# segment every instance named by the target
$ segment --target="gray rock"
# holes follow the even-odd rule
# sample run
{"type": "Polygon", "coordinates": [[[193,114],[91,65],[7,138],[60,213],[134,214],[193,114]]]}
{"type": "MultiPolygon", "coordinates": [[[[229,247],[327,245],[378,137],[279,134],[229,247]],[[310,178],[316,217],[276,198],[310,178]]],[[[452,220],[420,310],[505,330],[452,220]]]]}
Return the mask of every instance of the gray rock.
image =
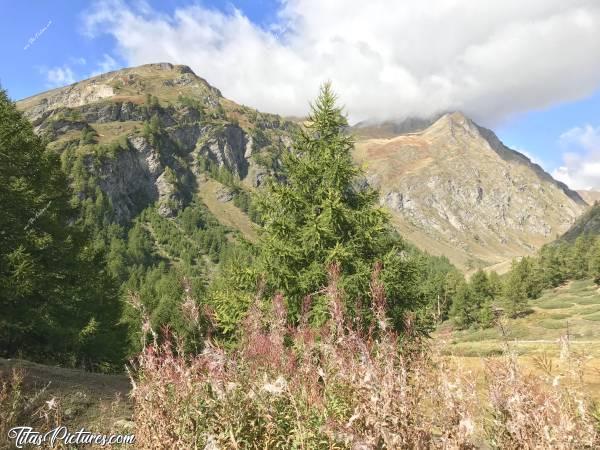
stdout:
{"type": "Polygon", "coordinates": [[[216,197],[218,201],[225,203],[230,201],[233,200],[234,196],[234,191],[228,187],[224,187],[219,189],[216,193],[216,197]]]}

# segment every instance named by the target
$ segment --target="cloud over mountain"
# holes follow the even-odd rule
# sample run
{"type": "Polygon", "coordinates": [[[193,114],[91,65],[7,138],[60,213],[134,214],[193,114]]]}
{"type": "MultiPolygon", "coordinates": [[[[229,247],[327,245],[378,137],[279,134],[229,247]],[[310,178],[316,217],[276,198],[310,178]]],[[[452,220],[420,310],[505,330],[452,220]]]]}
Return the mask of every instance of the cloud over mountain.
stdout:
{"type": "Polygon", "coordinates": [[[257,26],[238,9],[225,13],[199,5],[182,7],[169,14],[158,12],[142,2],[135,7],[116,0],[101,0],[85,15],[85,31],[92,36],[108,33],[116,39],[118,55],[129,65],[161,61],[187,64],[234,100],[269,111],[287,114],[304,114],[321,81],[331,79],[354,119],[397,119],[410,115],[426,116],[440,111],[461,110],[485,124],[492,124],[508,115],[586,96],[600,86],[600,2],[593,0],[508,0],[492,2],[461,0],[403,1],[363,0],[282,0],[275,21],[267,26],[257,26]]]}
{"type": "Polygon", "coordinates": [[[563,147],[567,150],[563,155],[563,164],[555,170],[552,174],[555,178],[561,180],[574,189],[598,189],[600,186],[600,126],[596,127],[588,125],[573,128],[562,134],[560,140],[563,147]]]}

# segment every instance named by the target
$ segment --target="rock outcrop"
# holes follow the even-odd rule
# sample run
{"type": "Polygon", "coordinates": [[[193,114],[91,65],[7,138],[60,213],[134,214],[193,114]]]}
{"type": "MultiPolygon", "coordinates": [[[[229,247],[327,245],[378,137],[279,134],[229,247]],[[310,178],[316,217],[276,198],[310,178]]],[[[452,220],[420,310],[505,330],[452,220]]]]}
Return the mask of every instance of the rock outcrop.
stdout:
{"type": "MultiPolygon", "coordinates": [[[[84,156],[86,170],[109,199],[119,222],[127,222],[148,205],[155,204],[162,215],[171,216],[188,203],[202,184],[202,170],[222,169],[249,188],[259,188],[270,175],[280,176],[282,153],[289,149],[293,132],[299,126],[274,114],[266,114],[232,102],[187,67],[161,63],[115,71],[22,100],[17,105],[32,122],[36,130],[52,139],[51,148],[60,153],[69,153],[67,160],[84,156]]],[[[578,194],[556,180],[523,155],[504,146],[493,132],[477,125],[460,113],[450,113],[431,120],[414,119],[381,125],[365,124],[349,129],[364,137],[357,144],[354,158],[368,170],[358,187],[375,186],[380,190],[381,203],[391,211],[394,224],[405,237],[424,249],[436,254],[445,254],[455,263],[465,268],[489,265],[529,253],[563,233],[585,209],[586,204],[578,194]]],[[[231,200],[231,195],[223,193],[221,201],[231,200]]]]}
{"type": "Polygon", "coordinates": [[[22,100],[16,104],[31,121],[38,133],[46,135],[52,142],[51,147],[59,153],[79,148],[78,153],[86,153],[84,166],[113,205],[113,212],[119,222],[127,222],[148,205],[155,203],[163,216],[172,216],[192,198],[192,191],[202,186],[196,178],[200,171],[198,163],[201,157],[251,186],[258,186],[273,170],[260,164],[262,154],[289,146],[289,132],[295,125],[276,116],[238,105],[222,97],[221,92],[193,73],[189,67],[162,63],[125,69],[108,73],[22,100]],[[99,157],[97,148],[117,142],[126,142],[110,157],[99,157]],[[81,134],[92,131],[91,142],[85,142],[81,134]]]}

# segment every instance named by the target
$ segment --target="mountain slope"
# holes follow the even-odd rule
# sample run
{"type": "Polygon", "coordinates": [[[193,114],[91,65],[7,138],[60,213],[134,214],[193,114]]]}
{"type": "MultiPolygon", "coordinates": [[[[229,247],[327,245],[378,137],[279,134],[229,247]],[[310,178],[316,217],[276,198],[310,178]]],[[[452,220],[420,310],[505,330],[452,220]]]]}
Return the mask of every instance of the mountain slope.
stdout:
{"type": "Polygon", "coordinates": [[[578,218],[572,226],[561,236],[560,241],[574,242],[579,236],[588,235],[598,235],[600,232],[600,203],[594,203],[582,216],[578,218]]]}
{"type": "Polygon", "coordinates": [[[460,113],[450,113],[443,116],[426,129],[388,139],[369,139],[357,142],[355,158],[366,167],[369,182],[380,189],[382,203],[388,207],[399,230],[420,247],[435,254],[444,254],[464,269],[496,264],[510,258],[530,253],[566,230],[583,211],[586,204],[578,194],[557,181],[523,155],[504,146],[491,131],[480,127],[460,113]]]}
{"type": "MultiPolygon", "coordinates": [[[[163,63],[140,66],[108,73],[22,100],[18,104],[39,132],[50,137],[52,148],[61,154],[64,169],[69,173],[82,201],[97,201],[97,188],[108,197],[118,222],[128,223],[147,206],[156,203],[161,216],[173,217],[195,198],[210,198],[212,185],[206,183],[201,171],[219,181],[236,180],[242,190],[251,190],[261,185],[265,176],[279,172],[282,152],[287,151],[298,123],[235,104],[186,67],[163,63]]],[[[501,263],[512,257],[526,255],[563,233],[585,209],[586,204],[580,195],[558,182],[523,155],[504,146],[491,131],[478,126],[460,113],[450,113],[433,120],[409,119],[403,122],[379,125],[367,123],[357,125],[348,130],[360,138],[355,151],[355,160],[366,167],[369,182],[380,189],[382,202],[391,210],[395,226],[409,240],[431,253],[447,255],[456,265],[467,269],[501,263]]],[[[222,223],[232,225],[231,217],[218,217],[223,208],[212,207],[211,211],[222,223]]],[[[239,227],[243,233],[251,228],[245,223],[239,227]]]]}
{"type": "Polygon", "coordinates": [[[593,205],[596,201],[600,201],[600,192],[591,190],[577,190],[578,194],[590,205],[593,205]]]}
{"type": "Polygon", "coordinates": [[[423,130],[432,125],[441,116],[439,116],[429,119],[410,117],[400,121],[386,121],[381,123],[365,121],[360,122],[350,127],[350,132],[359,139],[384,138],[392,138],[402,134],[418,132],[423,130]]]}
{"type": "Polygon", "coordinates": [[[158,201],[160,213],[167,218],[173,216],[187,204],[202,187],[198,173],[211,168],[227,171],[227,176],[241,179],[248,188],[257,187],[266,175],[277,169],[279,153],[290,145],[289,135],[298,126],[275,115],[262,113],[227,100],[218,90],[196,75],[188,67],[162,63],[129,68],[104,74],[19,101],[17,105],[32,122],[37,132],[46,135],[51,141],[50,147],[62,155],[63,166],[79,189],[82,199],[94,194],[85,189],[90,179],[108,198],[120,223],[127,223],[148,205],[158,201]]]}

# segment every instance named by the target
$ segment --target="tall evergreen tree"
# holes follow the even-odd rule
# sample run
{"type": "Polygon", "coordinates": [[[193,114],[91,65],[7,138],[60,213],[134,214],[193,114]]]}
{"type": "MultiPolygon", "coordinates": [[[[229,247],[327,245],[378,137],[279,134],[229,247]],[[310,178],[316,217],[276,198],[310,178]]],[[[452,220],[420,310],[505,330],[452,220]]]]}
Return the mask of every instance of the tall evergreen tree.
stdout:
{"type": "MultiPolygon", "coordinates": [[[[353,139],[346,133],[347,121],[338,105],[330,84],[325,84],[313,106],[305,127],[295,139],[292,151],[286,154],[284,162],[286,181],[282,183],[274,180],[261,191],[257,202],[264,225],[259,244],[258,271],[264,276],[269,292],[279,291],[285,294],[292,312],[298,315],[303,298],[308,294],[314,294],[313,312],[318,318],[326,309],[319,302],[319,292],[327,283],[327,266],[335,262],[341,266],[341,282],[348,299],[368,298],[370,275],[377,260],[383,263],[382,280],[385,286],[391,315],[400,327],[404,309],[417,309],[416,265],[404,254],[402,241],[390,231],[388,215],[377,205],[377,192],[358,183],[361,172],[352,160],[353,139]]],[[[351,312],[359,307],[355,304],[347,304],[351,312]]]]}
{"type": "Polygon", "coordinates": [[[588,273],[589,263],[589,258],[588,254],[592,244],[590,238],[587,236],[581,235],[576,238],[574,245],[571,248],[569,259],[569,271],[571,276],[576,279],[581,279],[586,277],[588,273]]]}
{"type": "Polygon", "coordinates": [[[528,296],[527,289],[527,275],[529,266],[527,262],[523,263],[527,259],[525,258],[520,262],[513,260],[510,271],[505,283],[504,296],[504,302],[507,315],[511,317],[516,317],[526,309],[528,296]]]}
{"type": "Polygon", "coordinates": [[[486,327],[490,326],[493,321],[493,316],[492,303],[494,300],[494,295],[493,288],[487,275],[481,268],[471,277],[470,284],[473,308],[476,308],[477,312],[474,318],[481,326],[486,327]]]}
{"type": "Polygon", "coordinates": [[[588,265],[588,271],[589,275],[593,278],[596,284],[600,284],[600,238],[597,237],[595,240],[593,245],[590,249],[590,253],[588,265]]]}
{"type": "Polygon", "coordinates": [[[56,362],[93,365],[102,362],[119,362],[119,307],[115,288],[103,267],[103,257],[94,250],[85,234],[72,225],[77,212],[69,203],[72,195],[66,178],[61,170],[58,155],[46,150],[43,140],[34,134],[31,126],[2,90],[0,93],[0,212],[0,332],[0,355],[9,356],[20,354],[29,358],[56,362]]]}
{"type": "Polygon", "coordinates": [[[467,328],[476,321],[478,312],[476,307],[474,307],[472,292],[468,284],[463,280],[457,284],[455,293],[453,297],[453,301],[450,314],[455,324],[460,328],[467,328]]]}

